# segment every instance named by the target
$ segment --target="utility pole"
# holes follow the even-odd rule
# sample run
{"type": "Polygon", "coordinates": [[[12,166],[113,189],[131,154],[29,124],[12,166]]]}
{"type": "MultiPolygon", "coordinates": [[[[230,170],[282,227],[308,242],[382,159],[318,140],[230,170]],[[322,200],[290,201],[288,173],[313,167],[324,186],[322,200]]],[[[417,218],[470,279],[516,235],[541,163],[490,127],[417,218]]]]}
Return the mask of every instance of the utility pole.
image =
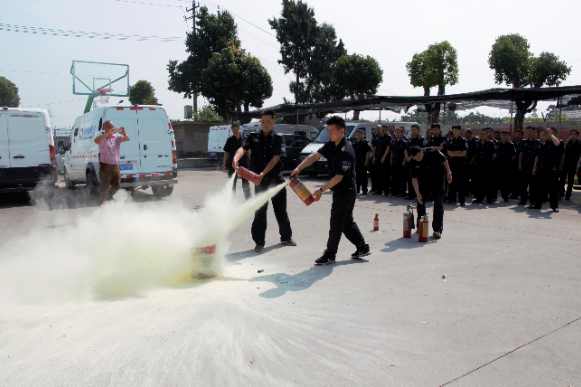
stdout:
{"type": "MultiPolygon", "coordinates": [[[[195,36],[196,30],[196,9],[200,7],[199,3],[196,7],[196,1],[194,0],[192,2],[192,8],[190,9],[186,9],[186,12],[192,11],[192,16],[190,17],[183,17],[187,20],[192,19],[193,21],[193,33],[195,36]]],[[[197,100],[198,95],[195,91],[193,94],[193,109],[194,113],[198,113],[197,100]]]]}

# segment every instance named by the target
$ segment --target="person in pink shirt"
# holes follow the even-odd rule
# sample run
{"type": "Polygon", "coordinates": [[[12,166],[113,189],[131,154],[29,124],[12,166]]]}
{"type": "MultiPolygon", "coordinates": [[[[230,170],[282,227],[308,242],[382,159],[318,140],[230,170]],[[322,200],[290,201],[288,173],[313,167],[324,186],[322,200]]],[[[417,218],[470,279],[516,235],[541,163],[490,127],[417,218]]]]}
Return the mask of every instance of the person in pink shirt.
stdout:
{"type": "Polygon", "coordinates": [[[130,141],[130,139],[126,132],[124,127],[119,128],[115,128],[113,122],[109,120],[103,123],[102,128],[105,133],[95,138],[94,142],[99,145],[100,150],[99,159],[99,168],[100,190],[99,203],[100,207],[108,198],[109,190],[110,186],[113,190],[113,195],[120,189],[121,179],[119,166],[120,150],[120,146],[122,142],[130,141]]]}

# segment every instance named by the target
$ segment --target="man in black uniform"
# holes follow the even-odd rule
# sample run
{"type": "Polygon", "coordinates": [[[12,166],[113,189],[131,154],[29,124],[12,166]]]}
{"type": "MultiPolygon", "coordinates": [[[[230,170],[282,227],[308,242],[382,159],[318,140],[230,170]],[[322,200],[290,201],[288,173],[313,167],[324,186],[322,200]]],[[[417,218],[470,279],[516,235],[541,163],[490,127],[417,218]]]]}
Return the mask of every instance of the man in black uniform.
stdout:
{"type": "Polygon", "coordinates": [[[365,196],[368,192],[368,185],[367,168],[369,164],[371,149],[368,141],[363,138],[364,134],[365,128],[358,128],[355,134],[355,139],[352,144],[356,160],[356,167],[355,167],[357,179],[356,178],[357,186],[356,192],[358,193],[362,192],[365,196]]]}
{"type": "Polygon", "coordinates": [[[553,134],[550,128],[541,133],[541,142],[538,147],[537,154],[533,168],[533,174],[537,180],[537,197],[535,205],[528,206],[531,209],[541,209],[543,201],[547,194],[549,195],[550,205],[553,212],[559,212],[558,205],[558,188],[556,184],[558,166],[561,158],[560,153],[560,142],[553,134]]]}
{"type": "Polygon", "coordinates": [[[536,198],[536,179],[532,173],[539,143],[539,141],[535,136],[535,127],[529,126],[526,128],[527,138],[522,141],[519,147],[519,167],[521,178],[521,192],[519,205],[526,205],[528,199],[530,199],[530,204],[534,205],[536,198]]]}
{"type": "Polygon", "coordinates": [[[324,157],[328,160],[330,179],[324,186],[314,192],[315,200],[319,201],[323,192],[330,189],[333,191],[333,199],[331,213],[329,236],[326,249],[322,257],[314,261],[318,266],[334,263],[342,233],[352,243],[356,246],[357,250],[351,255],[352,259],[359,259],[370,254],[370,249],[353,218],[353,211],[356,198],[356,174],[354,170],[355,156],[351,143],[345,137],[345,121],[337,115],[327,120],[327,127],[330,140],[315,153],[308,156],[290,175],[297,176],[302,169],[311,165],[320,158],[324,157]]]}
{"type": "MultiPolygon", "coordinates": [[[[232,136],[228,138],[223,148],[224,152],[222,167],[223,170],[228,170],[228,177],[230,177],[237,171],[232,167],[234,156],[238,149],[243,145],[245,138],[240,132],[239,124],[235,123],[231,126],[232,136]]],[[[247,200],[251,197],[249,181],[243,178],[241,178],[244,195],[247,200]]],[[[239,165],[248,168],[249,166],[249,161],[247,155],[244,155],[239,161],[239,165]]],[[[233,191],[236,192],[236,182],[238,178],[236,175],[233,185],[233,191]]]]}
{"type": "Polygon", "coordinates": [[[522,130],[519,129],[515,131],[513,138],[513,142],[516,152],[516,156],[513,162],[512,171],[511,181],[512,179],[511,189],[511,193],[510,199],[518,199],[520,194],[520,172],[518,167],[520,155],[519,149],[523,139],[524,135],[522,130]]]}
{"type": "Polygon", "coordinates": [[[426,144],[425,146],[434,148],[443,153],[446,139],[441,133],[441,129],[440,124],[435,123],[431,125],[431,137],[426,139],[426,144]]]}
{"type": "Polygon", "coordinates": [[[426,201],[433,200],[434,204],[434,218],[432,222],[433,236],[437,239],[441,238],[443,230],[443,224],[444,208],[443,204],[445,192],[445,182],[452,183],[452,176],[447,159],[441,152],[434,148],[425,148],[423,149],[418,146],[413,146],[408,149],[412,159],[409,165],[410,174],[417,199],[417,205],[418,219],[426,213],[425,204],[426,201]]]}
{"type": "Polygon", "coordinates": [[[465,206],[465,198],[466,192],[465,188],[466,178],[466,168],[467,144],[466,140],[460,136],[461,130],[461,126],[455,124],[452,128],[453,137],[448,141],[446,145],[450,168],[453,175],[454,176],[453,181],[449,186],[449,202],[456,203],[456,193],[458,196],[458,201],[460,202],[460,206],[465,206]]]}
{"type": "Polygon", "coordinates": [[[471,196],[475,193],[474,175],[474,168],[471,164],[471,160],[473,159],[474,155],[475,144],[480,141],[477,137],[473,135],[473,131],[470,129],[465,130],[465,136],[467,143],[468,150],[467,148],[466,177],[466,192],[471,196]]]}
{"type": "Polygon", "coordinates": [[[577,170],[577,166],[581,155],[581,142],[577,139],[578,135],[578,131],[576,129],[572,129],[569,134],[568,138],[565,142],[565,159],[563,171],[561,175],[560,186],[561,192],[565,195],[565,183],[567,186],[565,200],[570,200],[574,181],[574,177],[577,170]]]}
{"type": "MultiPolygon", "coordinates": [[[[420,126],[414,123],[411,127],[411,138],[406,142],[405,158],[407,162],[408,166],[408,170],[409,172],[409,163],[411,160],[411,156],[409,152],[409,147],[416,145],[422,148],[425,146],[424,142],[425,142],[424,138],[420,134],[420,126]]],[[[411,178],[408,172],[408,185],[409,192],[405,199],[408,200],[416,198],[411,179],[411,178]]]]}
{"type": "MultiPolygon", "coordinates": [[[[243,145],[235,154],[232,167],[238,168],[238,163],[246,151],[251,151],[250,170],[260,175],[261,181],[255,188],[255,195],[265,191],[274,186],[283,183],[281,156],[285,151],[284,139],[273,130],[276,123],[274,110],[263,110],[261,117],[261,131],[249,135],[243,145]]],[[[282,243],[288,246],[297,246],[292,237],[292,231],[287,212],[287,196],[285,187],[271,199],[275,216],[277,220],[282,243]]],[[[267,214],[268,202],[256,211],[251,230],[252,237],[256,244],[255,251],[260,252],[264,249],[267,224],[267,214]]]]}
{"type": "Polygon", "coordinates": [[[392,173],[392,192],[394,196],[398,196],[405,197],[407,190],[407,182],[409,174],[407,173],[405,153],[407,143],[404,137],[404,127],[399,127],[395,129],[395,137],[392,141],[392,150],[390,158],[390,162],[392,173]]]}
{"type": "Polygon", "coordinates": [[[375,158],[374,162],[377,186],[374,195],[380,195],[384,192],[387,197],[390,183],[389,178],[389,163],[387,157],[391,149],[391,136],[389,136],[387,126],[381,126],[380,136],[377,139],[375,151],[375,158]]]}
{"type": "MultiPolygon", "coordinates": [[[[555,180],[555,184],[557,188],[557,191],[559,195],[559,199],[563,198],[565,195],[564,189],[561,195],[561,191],[559,188],[559,176],[563,173],[566,155],[565,145],[564,141],[559,139],[559,134],[558,130],[554,127],[550,127],[552,134],[558,139],[559,143],[558,151],[559,157],[558,155],[557,170],[557,175],[555,180]]],[[[545,197],[545,201],[547,200],[545,197]]]]}
{"type": "Polygon", "coordinates": [[[376,125],[374,129],[374,135],[370,143],[371,148],[372,152],[371,157],[371,162],[368,169],[370,173],[371,177],[372,186],[371,191],[376,192],[378,186],[376,176],[375,169],[376,149],[378,145],[381,134],[381,125],[376,125]]]}
{"type": "Polygon", "coordinates": [[[514,160],[516,159],[516,151],[513,143],[509,139],[509,132],[505,129],[501,134],[501,141],[497,146],[497,156],[495,160],[496,166],[495,170],[498,175],[497,182],[498,180],[498,187],[501,193],[504,202],[508,202],[511,189],[512,169],[514,160]]]}
{"type": "Polygon", "coordinates": [[[494,160],[496,157],[496,149],[492,141],[488,139],[487,133],[483,132],[481,135],[480,141],[475,144],[474,155],[471,164],[475,167],[474,171],[475,187],[475,203],[481,204],[485,196],[489,205],[493,203],[494,201],[496,186],[494,178],[494,160]]]}

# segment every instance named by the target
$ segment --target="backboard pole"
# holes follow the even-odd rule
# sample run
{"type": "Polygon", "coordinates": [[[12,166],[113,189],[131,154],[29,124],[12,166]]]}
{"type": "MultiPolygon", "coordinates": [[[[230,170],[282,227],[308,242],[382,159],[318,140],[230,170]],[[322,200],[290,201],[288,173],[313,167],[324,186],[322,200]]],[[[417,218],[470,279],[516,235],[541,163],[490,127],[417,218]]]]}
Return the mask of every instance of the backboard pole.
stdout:
{"type": "Polygon", "coordinates": [[[90,112],[95,96],[94,95],[90,95],[89,97],[88,95],[88,99],[86,104],[85,109],[83,114],[90,112]]]}

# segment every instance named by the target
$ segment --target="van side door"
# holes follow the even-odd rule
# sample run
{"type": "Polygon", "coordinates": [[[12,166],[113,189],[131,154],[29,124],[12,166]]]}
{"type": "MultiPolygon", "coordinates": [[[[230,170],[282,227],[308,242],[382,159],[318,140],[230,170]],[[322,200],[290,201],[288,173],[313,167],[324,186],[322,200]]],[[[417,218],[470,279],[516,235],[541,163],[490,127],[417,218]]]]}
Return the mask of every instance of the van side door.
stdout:
{"type": "MultiPolygon", "coordinates": [[[[10,159],[10,155],[8,143],[7,118],[8,113],[0,113],[0,168],[10,168],[11,166],[10,159]]],[[[0,179],[7,178],[0,170],[0,179]]]]}
{"type": "Polygon", "coordinates": [[[164,110],[160,108],[154,108],[144,107],[143,110],[137,110],[137,117],[141,157],[141,173],[155,173],[171,171],[172,167],[172,139],[167,117],[164,110]]]}
{"type": "Polygon", "coordinates": [[[9,114],[7,118],[8,135],[8,139],[10,151],[10,158],[11,168],[16,168],[37,167],[42,164],[50,164],[49,138],[49,133],[43,116],[36,113],[22,113],[16,114],[9,114]]]}

